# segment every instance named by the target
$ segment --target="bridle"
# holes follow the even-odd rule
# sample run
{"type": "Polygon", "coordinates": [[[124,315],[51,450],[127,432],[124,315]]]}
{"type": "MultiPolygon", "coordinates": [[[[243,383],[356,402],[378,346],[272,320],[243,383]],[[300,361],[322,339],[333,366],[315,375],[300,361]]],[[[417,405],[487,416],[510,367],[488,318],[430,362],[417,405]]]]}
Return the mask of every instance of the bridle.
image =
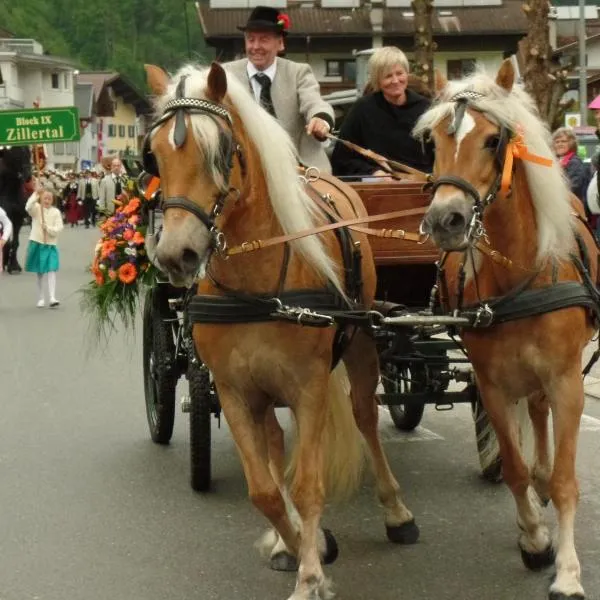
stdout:
{"type": "Polygon", "coordinates": [[[223,105],[204,99],[184,97],[184,88],[186,76],[182,76],[177,86],[175,99],[167,102],[160,117],[152,124],[144,141],[142,155],[144,173],[140,177],[140,187],[143,187],[143,175],[148,174],[159,177],[159,169],[151,148],[151,135],[166,122],[175,117],[173,139],[176,149],[181,148],[185,142],[188,132],[185,116],[195,114],[204,115],[214,120],[219,132],[220,161],[217,167],[223,178],[223,184],[215,197],[209,213],[185,196],[172,196],[159,199],[159,206],[164,211],[170,208],[180,208],[196,216],[207,228],[211,237],[211,247],[220,252],[225,252],[226,244],[224,235],[217,227],[215,221],[222,212],[227,199],[232,195],[239,196],[239,191],[229,185],[235,155],[237,156],[242,170],[242,176],[245,176],[245,162],[241,147],[235,138],[231,114],[223,105]]]}
{"type": "MultiPolygon", "coordinates": [[[[451,185],[459,189],[469,196],[474,200],[474,219],[471,226],[473,230],[477,220],[480,231],[482,227],[481,222],[485,208],[495,201],[501,188],[502,178],[506,160],[506,154],[509,143],[514,134],[505,125],[500,125],[500,130],[498,136],[498,142],[495,152],[494,160],[496,165],[497,175],[487,191],[482,197],[474,186],[463,178],[453,175],[442,176],[435,178],[430,187],[432,196],[441,185],[451,185]]],[[[448,125],[447,133],[452,136],[459,130],[467,108],[483,112],[472,102],[485,97],[484,94],[471,90],[464,90],[453,96],[449,101],[456,103],[453,121],[448,125]]]]}

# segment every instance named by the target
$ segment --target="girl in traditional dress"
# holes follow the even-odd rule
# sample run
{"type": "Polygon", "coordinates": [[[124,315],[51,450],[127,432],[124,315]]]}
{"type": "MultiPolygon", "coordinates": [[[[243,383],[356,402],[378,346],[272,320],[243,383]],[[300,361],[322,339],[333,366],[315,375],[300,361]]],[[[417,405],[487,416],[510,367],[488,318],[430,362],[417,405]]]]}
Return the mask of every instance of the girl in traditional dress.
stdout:
{"type": "Polygon", "coordinates": [[[59,209],[54,206],[55,200],[53,192],[47,188],[43,188],[37,183],[35,192],[31,195],[26,204],[26,210],[32,219],[32,223],[27,252],[26,271],[37,273],[38,298],[37,307],[42,309],[45,305],[44,284],[47,280],[49,306],[53,308],[59,306],[59,302],[56,298],[56,273],[59,269],[59,255],[57,245],[57,238],[63,227],[63,221],[59,209]]]}

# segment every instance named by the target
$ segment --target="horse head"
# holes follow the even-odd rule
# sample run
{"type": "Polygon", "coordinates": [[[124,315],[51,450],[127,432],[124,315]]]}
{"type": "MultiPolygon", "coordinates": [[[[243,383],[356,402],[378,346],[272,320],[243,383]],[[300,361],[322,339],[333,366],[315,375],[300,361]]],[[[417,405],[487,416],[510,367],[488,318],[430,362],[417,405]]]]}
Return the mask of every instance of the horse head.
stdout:
{"type": "Polygon", "coordinates": [[[156,257],[174,285],[189,286],[208,260],[211,252],[223,249],[224,239],[220,227],[226,217],[228,200],[242,184],[241,148],[237,141],[231,104],[227,97],[227,77],[221,65],[214,63],[201,79],[197,69],[182,70],[176,79],[171,80],[160,67],[146,65],[149,86],[158,98],[159,114],[144,144],[144,170],[152,174],[160,175],[163,201],[164,220],[162,234],[156,249],[156,257]]]}
{"type": "Polygon", "coordinates": [[[512,91],[515,75],[511,60],[505,60],[496,77],[495,85],[489,90],[453,85],[442,79],[435,82],[441,86],[438,103],[417,123],[416,134],[422,136],[426,130],[434,141],[436,152],[434,171],[433,198],[422,224],[423,231],[430,234],[437,245],[447,251],[464,249],[470,241],[474,219],[481,219],[483,210],[495,197],[499,190],[507,143],[512,132],[487,114],[484,107],[489,98],[507,97],[512,91]]]}

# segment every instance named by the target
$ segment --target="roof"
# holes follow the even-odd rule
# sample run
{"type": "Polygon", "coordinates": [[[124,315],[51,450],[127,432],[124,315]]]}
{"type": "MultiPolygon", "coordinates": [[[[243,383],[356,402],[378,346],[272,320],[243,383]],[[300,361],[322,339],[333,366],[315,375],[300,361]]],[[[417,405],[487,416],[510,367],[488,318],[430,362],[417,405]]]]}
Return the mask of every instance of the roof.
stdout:
{"type": "Polygon", "coordinates": [[[114,112],[108,91],[110,87],[115,94],[122,97],[125,102],[134,106],[137,114],[146,114],[152,111],[152,107],[148,98],[141,92],[124,76],[117,72],[111,71],[102,71],[98,72],[80,72],[77,79],[78,83],[90,83],[93,89],[96,106],[96,113],[102,116],[113,116],[114,112]]]}
{"type": "Polygon", "coordinates": [[[78,110],[80,119],[91,119],[94,113],[93,107],[94,103],[94,92],[93,85],[90,83],[77,82],[74,91],[74,103],[78,110]]]}
{"type": "MultiPolygon", "coordinates": [[[[505,0],[501,6],[479,6],[444,8],[434,11],[433,22],[433,35],[476,35],[485,33],[504,34],[524,34],[527,30],[527,21],[522,9],[522,0],[505,0]]],[[[368,8],[343,9],[290,7],[286,10],[292,22],[288,37],[321,36],[369,36],[373,34],[368,8]]],[[[236,26],[246,23],[251,9],[220,9],[210,8],[209,3],[196,3],[201,26],[206,39],[217,38],[242,37],[236,26]]],[[[383,35],[394,36],[414,36],[414,17],[411,8],[385,8],[383,19],[383,35]]]]}

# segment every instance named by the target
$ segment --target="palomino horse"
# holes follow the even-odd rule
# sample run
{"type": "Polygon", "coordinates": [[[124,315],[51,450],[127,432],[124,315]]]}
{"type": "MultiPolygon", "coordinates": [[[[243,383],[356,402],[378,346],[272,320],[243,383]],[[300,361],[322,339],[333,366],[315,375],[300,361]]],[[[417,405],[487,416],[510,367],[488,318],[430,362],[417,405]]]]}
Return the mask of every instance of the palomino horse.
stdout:
{"type": "MultiPolygon", "coordinates": [[[[521,532],[519,544],[526,567],[537,569],[555,562],[557,574],[550,588],[550,600],[579,599],[584,597],[574,539],[574,524],[578,495],[575,462],[579,425],[585,400],[581,370],[582,351],[594,332],[592,310],[597,303],[596,289],[597,249],[591,235],[575,213],[580,211],[550,150],[548,130],[540,119],[531,98],[514,84],[514,70],[509,60],[504,62],[494,80],[481,73],[443,87],[435,105],[421,117],[414,132],[418,135],[432,134],[436,149],[434,196],[421,228],[448,254],[440,278],[442,299],[448,308],[460,309],[462,304],[483,307],[482,318],[490,318],[486,306],[493,304],[492,298],[504,296],[512,301],[534,294],[531,290],[548,286],[536,303],[551,299],[559,306],[564,299],[555,294],[562,283],[587,281],[587,285],[569,284],[587,298],[582,302],[564,302],[566,308],[491,325],[463,330],[463,340],[476,375],[482,401],[497,434],[503,465],[503,476],[515,498],[521,532]],[[558,535],[555,550],[540,507],[551,499],[558,513],[558,535]],[[535,454],[529,469],[519,444],[530,420],[533,427],[535,454]],[[590,280],[579,267],[580,248],[589,257],[590,280]],[[548,417],[552,413],[555,451],[553,462],[549,448],[548,417]]],[[[538,312],[530,304],[528,316],[538,312]]]]}
{"type": "MultiPolygon", "coordinates": [[[[336,558],[335,539],[319,527],[325,496],[325,483],[346,492],[358,483],[357,471],[360,455],[356,424],[369,446],[390,540],[407,543],[417,541],[418,531],[411,513],[402,502],[398,485],[391,472],[378,437],[375,392],[378,379],[378,359],[372,339],[358,330],[343,353],[352,395],[341,385],[339,367],[330,374],[335,327],[317,328],[273,321],[252,323],[243,318],[237,323],[195,323],[193,335],[197,352],[212,373],[223,411],[239,450],[252,502],[267,518],[275,529],[262,540],[273,569],[299,569],[293,600],[314,600],[331,596],[321,565],[336,558]],[[274,415],[275,402],[291,407],[297,427],[296,466],[289,492],[284,479],[283,437],[274,415]]],[[[158,67],[146,66],[149,84],[157,98],[158,117],[147,144],[146,170],[159,170],[163,194],[164,226],[155,253],[173,284],[191,286],[200,269],[207,274],[198,283],[198,294],[241,302],[238,313],[292,290],[334,290],[337,298],[349,296],[339,276],[345,263],[335,234],[305,237],[292,242],[287,250],[284,244],[224,259],[223,246],[305,230],[326,222],[299,179],[293,146],[281,126],[255,102],[244,85],[227,76],[222,67],[214,63],[209,70],[186,66],[171,79],[158,67]]],[[[362,306],[370,307],[375,293],[375,269],[369,245],[363,235],[355,235],[353,247],[361,243],[362,306]]],[[[343,196],[330,180],[315,183],[321,192],[330,193],[342,218],[367,214],[359,199],[349,188],[343,196]]]]}

